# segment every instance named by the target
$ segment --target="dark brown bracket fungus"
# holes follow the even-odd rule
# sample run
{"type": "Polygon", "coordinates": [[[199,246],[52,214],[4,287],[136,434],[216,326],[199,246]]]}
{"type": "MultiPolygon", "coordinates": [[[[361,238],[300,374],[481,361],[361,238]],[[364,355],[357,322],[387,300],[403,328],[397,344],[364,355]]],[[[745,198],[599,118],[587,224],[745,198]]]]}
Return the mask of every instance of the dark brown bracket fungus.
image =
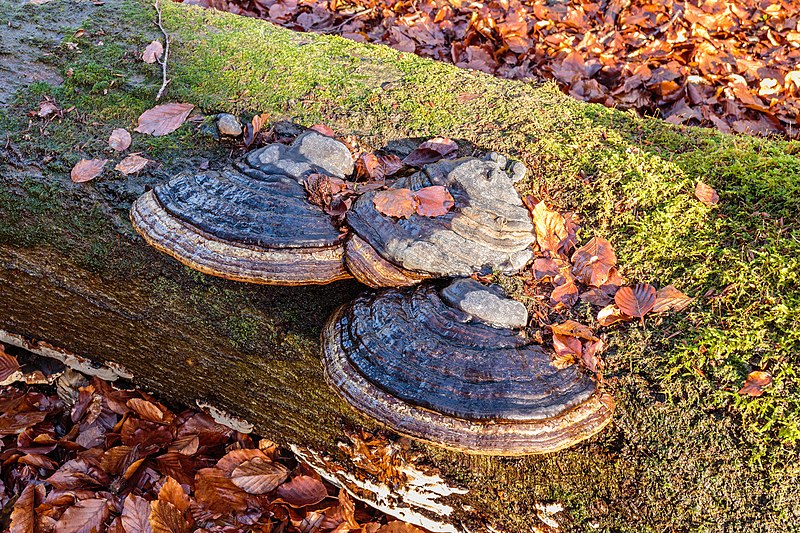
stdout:
{"type": "Polygon", "coordinates": [[[612,397],[598,389],[596,382],[576,365],[559,370],[551,365],[551,356],[540,346],[532,343],[517,330],[524,307],[491,288],[459,280],[440,290],[435,284],[426,283],[414,288],[389,290],[366,294],[337,310],[327,323],[322,335],[324,365],[328,379],[354,408],[402,434],[466,453],[513,456],[558,451],[598,433],[611,419],[614,406],[612,397]]]}
{"type": "Polygon", "coordinates": [[[275,144],[253,151],[232,168],[188,176],[179,176],[140,197],[132,206],[131,219],[136,230],[153,246],[195,269],[208,274],[245,282],[284,285],[322,284],[350,277],[344,266],[344,235],[320,208],[308,202],[302,179],[311,172],[324,172],[339,178],[353,172],[353,161],[347,146],[311,130],[298,137],[291,147],[275,144]]]}
{"type": "Polygon", "coordinates": [[[505,158],[496,156],[483,159],[469,157],[432,163],[408,177],[398,179],[390,188],[406,188],[416,191],[425,187],[437,185],[446,187],[455,200],[455,206],[448,214],[435,217],[427,217],[417,214],[398,220],[380,213],[372,202],[376,192],[367,192],[356,200],[346,219],[355,236],[347,244],[346,262],[349,270],[361,282],[373,287],[407,286],[418,283],[421,279],[471,275],[486,268],[507,273],[518,273],[532,258],[531,246],[535,240],[532,222],[512,183],[520,172],[518,163],[510,176],[504,169],[505,158]]]}

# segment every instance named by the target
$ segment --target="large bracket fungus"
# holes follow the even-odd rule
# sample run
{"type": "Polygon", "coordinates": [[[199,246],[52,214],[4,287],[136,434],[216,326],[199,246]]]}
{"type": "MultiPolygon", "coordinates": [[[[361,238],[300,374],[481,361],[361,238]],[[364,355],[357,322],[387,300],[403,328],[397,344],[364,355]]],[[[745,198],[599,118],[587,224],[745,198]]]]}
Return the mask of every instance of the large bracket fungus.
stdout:
{"type": "Polygon", "coordinates": [[[611,396],[599,390],[594,380],[576,365],[558,369],[551,364],[551,355],[522,335],[518,327],[525,307],[476,282],[458,280],[440,290],[436,284],[426,283],[413,288],[388,290],[366,294],[336,310],[323,331],[323,357],[327,378],[353,407],[402,434],[468,453],[500,455],[519,455],[551,452],[566,448],[599,432],[611,419],[614,404],[611,396]],[[465,307],[471,308],[475,314],[464,312],[465,307]],[[481,300],[482,306],[469,303],[481,300]]]}
{"type": "Polygon", "coordinates": [[[312,130],[299,136],[291,146],[272,144],[247,154],[241,161],[220,171],[178,176],[140,197],[131,208],[131,221],[148,243],[196,270],[234,280],[277,285],[323,284],[352,276],[372,287],[403,287],[365,294],[336,311],[323,330],[323,357],[327,378],[352,406],[400,433],[467,453],[517,455],[557,451],[597,433],[610,421],[614,399],[598,389],[596,382],[576,365],[559,370],[551,365],[551,355],[522,335],[528,319],[525,306],[510,299],[496,287],[486,287],[466,276],[484,269],[516,274],[533,258],[534,226],[513,185],[526,170],[497,154],[439,161],[394,181],[388,188],[408,195],[430,186],[444,187],[452,197],[452,209],[432,218],[418,213],[397,220],[376,208],[374,187],[358,197],[344,218],[348,227],[338,228],[327,213],[307,199],[304,178],[317,173],[342,180],[354,171],[354,162],[347,146],[312,130]],[[465,276],[441,287],[426,279],[465,276]]]}
{"type": "Polygon", "coordinates": [[[519,272],[532,258],[531,246],[534,241],[534,230],[528,213],[513,186],[512,176],[518,176],[520,163],[514,168],[515,174],[509,175],[497,157],[482,159],[467,157],[453,160],[444,160],[428,165],[410,176],[398,179],[390,188],[417,190],[431,186],[445,186],[456,202],[453,210],[443,216],[429,217],[415,214],[406,219],[396,220],[379,212],[374,205],[375,192],[368,192],[359,197],[347,215],[347,222],[355,235],[347,244],[346,262],[349,270],[360,281],[372,287],[384,287],[413,285],[423,279],[470,275],[483,269],[512,273],[519,272]]]}
{"type": "Polygon", "coordinates": [[[284,285],[322,284],[350,277],[344,266],[344,234],[319,207],[308,202],[302,179],[310,173],[321,172],[342,178],[353,171],[353,159],[346,146],[313,130],[298,137],[290,147],[274,143],[250,153],[233,167],[187,176],[178,176],[140,197],[132,206],[131,219],[136,230],[153,246],[195,269],[208,274],[245,282],[284,285]]]}

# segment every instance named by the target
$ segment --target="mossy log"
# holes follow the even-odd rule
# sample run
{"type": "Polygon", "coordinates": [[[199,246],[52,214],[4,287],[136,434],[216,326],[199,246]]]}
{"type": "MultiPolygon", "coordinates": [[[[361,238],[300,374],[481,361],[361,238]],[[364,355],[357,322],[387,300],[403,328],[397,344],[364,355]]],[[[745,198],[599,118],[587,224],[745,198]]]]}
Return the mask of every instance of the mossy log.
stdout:
{"type": "MultiPolygon", "coordinates": [[[[778,351],[759,360],[777,373],[797,359],[797,340],[779,333],[796,329],[800,296],[788,273],[799,269],[797,242],[783,237],[800,207],[798,145],[673,126],[569,99],[554,88],[496,79],[381,47],[287,31],[262,22],[169,3],[164,4],[164,24],[172,39],[167,100],[192,102],[205,112],[266,113],[308,126],[321,121],[373,148],[401,139],[445,135],[480,150],[501,152],[525,162],[532,176],[517,184],[518,192],[549,196],[558,206],[579,211],[587,229],[612,239],[628,278],[677,283],[694,295],[716,290],[717,299],[703,303],[687,318],[667,319],[655,332],[624,334],[612,339],[606,379],[618,400],[617,423],[586,443],[558,453],[510,459],[473,456],[405,440],[353,452],[360,431],[381,429],[352,410],[324,381],[318,336],[328,315],[364,289],[353,280],[315,287],[269,287],[223,280],[197,273],[148,246],[133,230],[127,215],[132,201],[149,187],[208,159],[229,161],[230,149],[184,128],[162,139],[135,136],[132,151],[142,151],[162,165],[127,179],[110,172],[93,183],[71,184],[68,169],[81,157],[110,156],[104,142],[113,127],[133,129],[137,115],[152,106],[161,72],[139,60],[144,45],[159,35],[149,5],[135,0],[113,0],[102,5],[57,3],[0,5],[0,14],[12,30],[30,33],[29,24],[50,29],[25,46],[39,49],[45,69],[61,71],[63,84],[29,84],[0,116],[6,146],[0,159],[0,324],[7,340],[44,341],[31,347],[50,353],[50,345],[116,368],[138,385],[172,401],[214,409],[218,415],[293,448],[326,475],[383,508],[436,530],[524,532],[540,525],[541,502],[557,500],[567,508],[555,518],[566,528],[672,529],[691,524],[724,530],[726,524],[791,524],[796,517],[798,492],[772,490],[772,486],[797,487],[798,467],[751,469],[750,447],[770,450],[770,457],[782,457],[780,449],[745,430],[765,412],[720,392],[743,377],[764,342],[778,351]],[[726,211],[723,217],[694,201],[691,191],[700,177],[719,188],[724,206],[757,205],[757,213],[726,211]],[[45,121],[25,116],[45,95],[79,111],[45,121]],[[677,381],[673,403],[664,403],[664,361],[695,376],[677,381]],[[706,346],[713,354],[717,342],[726,345],[713,369],[685,346],[706,346]],[[718,471],[711,500],[703,471],[718,471]],[[395,457],[387,474],[373,467],[385,456],[395,457]],[[748,225],[757,222],[762,231],[754,241],[748,225]],[[761,313],[759,321],[750,320],[740,309],[761,313]],[[680,509],[662,505],[683,498],[680,509]],[[720,415],[708,416],[709,401],[720,415]]],[[[789,440],[798,430],[791,392],[777,392],[773,427],[789,440]]],[[[518,280],[506,278],[508,289],[520,288],[518,280]]],[[[785,388],[794,383],[788,368],[785,388]]]]}

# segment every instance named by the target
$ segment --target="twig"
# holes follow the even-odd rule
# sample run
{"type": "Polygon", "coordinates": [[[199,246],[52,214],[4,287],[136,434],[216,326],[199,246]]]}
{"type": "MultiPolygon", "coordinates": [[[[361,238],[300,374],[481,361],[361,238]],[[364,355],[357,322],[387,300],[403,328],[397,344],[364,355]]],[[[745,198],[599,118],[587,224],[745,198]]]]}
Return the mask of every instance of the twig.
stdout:
{"type": "Polygon", "coordinates": [[[164,29],[162,23],[162,12],[160,7],[159,0],[155,0],[154,6],[158,16],[156,24],[164,36],[165,42],[164,52],[161,58],[157,58],[158,63],[162,66],[162,84],[156,96],[156,101],[158,101],[162,96],[171,80],[167,80],[167,63],[169,51],[170,37],[164,29]]]}

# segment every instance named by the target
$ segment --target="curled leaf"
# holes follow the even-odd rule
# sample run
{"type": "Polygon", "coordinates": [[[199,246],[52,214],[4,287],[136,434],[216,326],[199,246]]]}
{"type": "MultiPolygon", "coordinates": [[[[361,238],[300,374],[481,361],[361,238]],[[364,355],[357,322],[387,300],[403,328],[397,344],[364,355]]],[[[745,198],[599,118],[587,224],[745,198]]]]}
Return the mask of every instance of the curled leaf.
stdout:
{"type": "Polygon", "coordinates": [[[5,353],[2,345],[0,345],[0,383],[20,369],[20,365],[15,357],[5,353]]]}
{"type": "Polygon", "coordinates": [[[610,304],[600,310],[597,317],[598,323],[602,326],[608,326],[618,322],[631,320],[632,317],[624,313],[614,304],[610,304]]]}
{"type": "Polygon", "coordinates": [[[364,152],[357,158],[355,165],[355,170],[357,177],[370,181],[380,180],[383,179],[385,172],[380,160],[374,153],[364,152]]]}
{"type": "Polygon", "coordinates": [[[773,379],[770,373],[763,371],[753,371],[748,374],[745,382],[742,387],[738,392],[739,394],[752,396],[753,397],[757,397],[762,395],[765,388],[769,386],[772,383],[773,379]]]}
{"type": "Polygon", "coordinates": [[[458,145],[450,139],[446,138],[435,138],[424,142],[407,156],[403,159],[403,163],[412,166],[418,167],[438,161],[444,157],[458,151],[458,145]]]}
{"type": "Polygon", "coordinates": [[[550,301],[551,305],[556,305],[561,304],[567,307],[570,307],[576,303],[578,296],[578,289],[575,283],[568,281],[556,287],[551,294],[550,301]]]}
{"type": "Polygon", "coordinates": [[[108,143],[111,148],[117,151],[124,151],[130,147],[132,139],[130,133],[126,129],[120,128],[112,130],[108,143]]]}
{"type": "Polygon", "coordinates": [[[293,507],[302,507],[316,504],[327,497],[327,491],[321,481],[313,477],[304,475],[300,475],[279,486],[277,490],[278,497],[293,507]]]}

